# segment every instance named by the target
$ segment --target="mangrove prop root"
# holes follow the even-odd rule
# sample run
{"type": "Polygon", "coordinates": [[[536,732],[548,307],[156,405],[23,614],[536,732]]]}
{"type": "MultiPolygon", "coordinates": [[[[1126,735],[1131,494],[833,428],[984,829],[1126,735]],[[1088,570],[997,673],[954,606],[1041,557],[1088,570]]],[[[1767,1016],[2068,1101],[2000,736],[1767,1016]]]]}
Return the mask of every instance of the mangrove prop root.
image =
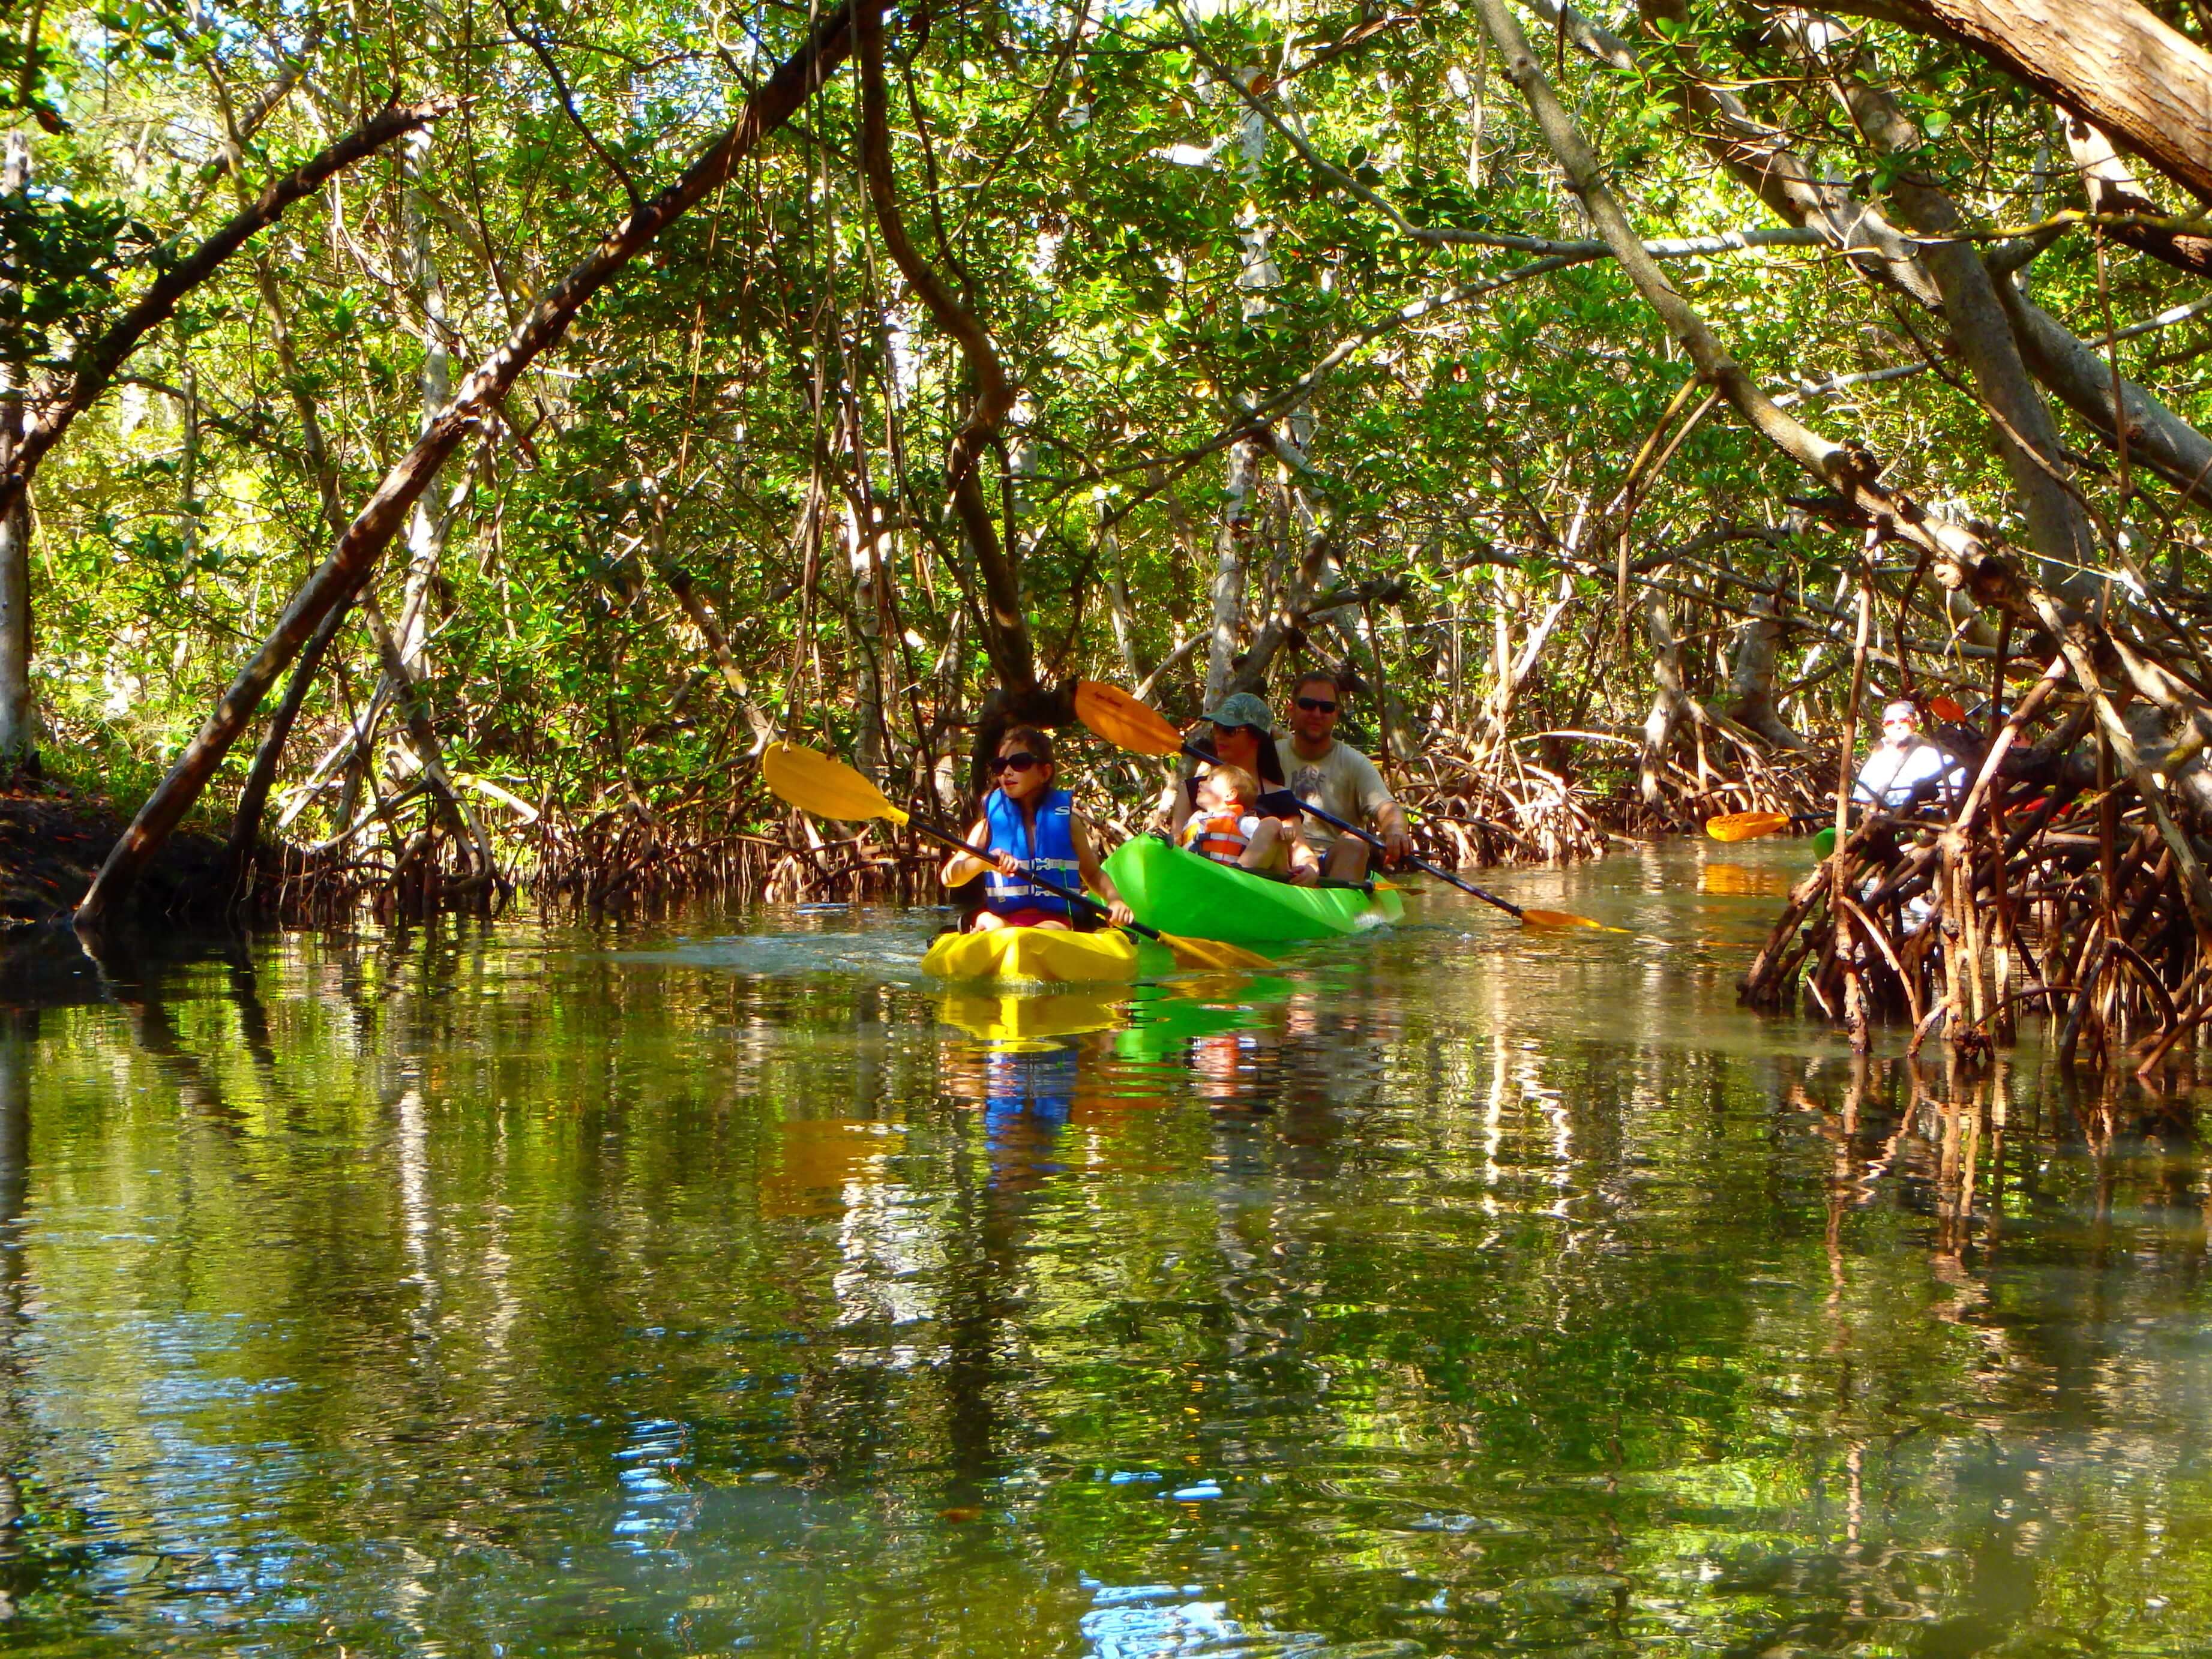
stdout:
{"type": "MultiPolygon", "coordinates": [[[[1795,888],[1738,988],[1747,1006],[1780,1012],[1801,1002],[1824,1018],[1846,1018],[1862,1005],[1869,1018],[1909,1024],[1914,1047],[1939,1034],[1954,1058],[1971,1064],[2012,1036],[2019,1019],[2041,1011],[2063,1063],[2104,1067],[2118,1058],[2147,1073],[2164,1065],[2184,1038],[2204,1028],[2199,989],[2212,973],[2189,883],[2212,831],[2212,790],[2197,755],[2181,749],[2110,773],[2106,789],[2090,787],[2098,772],[2080,690],[2057,696],[2057,676],[2048,672],[1987,752],[1958,756],[1972,786],[1955,821],[1939,809],[1867,816],[1838,852],[1795,888]]],[[[2111,693],[2098,691],[2094,713],[2110,723],[2111,693]]]]}

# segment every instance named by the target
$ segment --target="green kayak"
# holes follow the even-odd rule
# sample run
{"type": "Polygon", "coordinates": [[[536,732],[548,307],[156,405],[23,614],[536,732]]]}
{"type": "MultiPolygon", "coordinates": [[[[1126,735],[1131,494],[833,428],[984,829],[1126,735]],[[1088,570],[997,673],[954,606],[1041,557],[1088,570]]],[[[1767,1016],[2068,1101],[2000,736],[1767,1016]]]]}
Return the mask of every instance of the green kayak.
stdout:
{"type": "Polygon", "coordinates": [[[1396,891],[1326,887],[1299,887],[1225,866],[1147,836],[1125,843],[1106,860],[1105,868],[1140,922],[1157,929],[1249,946],[1287,944],[1353,933],[1401,916],[1403,905],[1396,891]]]}
{"type": "Polygon", "coordinates": [[[1837,836],[1835,827],[1831,824],[1816,832],[1811,838],[1811,848],[1815,860],[1825,860],[1833,854],[1837,836]]]}

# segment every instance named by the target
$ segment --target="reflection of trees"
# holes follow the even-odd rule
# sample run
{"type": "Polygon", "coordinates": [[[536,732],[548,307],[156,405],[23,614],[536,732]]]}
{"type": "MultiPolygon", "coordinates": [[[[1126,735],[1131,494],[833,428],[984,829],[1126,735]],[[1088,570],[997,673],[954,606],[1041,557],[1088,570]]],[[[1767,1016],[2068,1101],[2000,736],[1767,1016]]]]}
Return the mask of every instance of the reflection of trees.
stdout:
{"type": "MultiPolygon", "coordinates": [[[[1135,1579],[1247,1584],[1276,1627],[1423,1639],[1457,1650],[1598,1638],[1823,1647],[1902,1639],[1907,1623],[2022,1619],[2124,1635],[2153,1577],[2169,1600],[2212,1592],[2185,1543],[2144,1541],[2200,1499],[2190,1367],[2160,1332],[2202,1298],[2204,1200],[2192,1142],[2160,1103],[2057,1103],[2039,1078],[1714,1051],[1548,1029],[1483,975],[1463,999],[1417,992],[1369,957],[1255,1008],[1206,1079],[1190,1046],[1137,1060],[1100,1030],[994,1069],[977,1045],[941,1037],[919,992],[637,964],[456,931],[395,946],[301,940],[245,975],[231,963],[171,969],[132,1002],[52,1012],[0,1045],[0,1177],[9,1076],[39,1099],[43,1152],[27,1252],[0,1250],[0,1275],[34,1269],[42,1320],[36,1367],[9,1371],[0,1428],[29,1485],[100,1493],[100,1522],[141,1552],[203,1557],[206,1606],[266,1609],[281,1593],[235,1571],[283,1536],[286,1597],[313,1603],[349,1640],[402,1610],[417,1638],[448,1644],[620,1627],[641,1650],[805,1627],[830,1651],[893,1643],[887,1607],[954,1597],[952,1561],[1006,1588],[1083,1567],[1135,1579]],[[1102,1468],[1224,1482],[1211,1506],[1093,1480],[1102,1468]],[[125,1340],[83,1321],[113,1310],[125,1340]]],[[[25,1294],[0,1279],[12,1362],[25,1294]]]]}
{"type": "Polygon", "coordinates": [[[21,1229],[28,1189],[30,1146],[30,1073],[39,1015],[33,1010],[0,1009],[0,1540],[12,1540],[24,1516],[21,1477],[30,1448],[21,1385],[21,1346],[24,1321],[24,1255],[21,1229]]]}

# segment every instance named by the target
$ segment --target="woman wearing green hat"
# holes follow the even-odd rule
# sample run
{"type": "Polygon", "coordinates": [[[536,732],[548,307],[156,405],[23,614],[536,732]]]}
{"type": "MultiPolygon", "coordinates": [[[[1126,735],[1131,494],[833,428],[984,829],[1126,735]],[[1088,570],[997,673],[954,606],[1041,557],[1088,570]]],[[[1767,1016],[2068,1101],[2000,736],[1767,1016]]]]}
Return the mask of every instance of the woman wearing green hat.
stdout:
{"type": "MultiPolygon", "coordinates": [[[[1203,716],[1211,727],[1194,736],[1193,746],[1224,765],[1239,767],[1259,778],[1264,790],[1280,790],[1287,786],[1275,739],[1273,717],[1265,701],[1249,691],[1229,694],[1203,716]]],[[[1176,783],[1171,797],[1163,803],[1167,811],[1170,833],[1177,836],[1196,809],[1191,782],[1194,769],[1186,767],[1176,783]]],[[[1308,884],[1316,878],[1312,871],[1301,871],[1292,878],[1308,884]]]]}

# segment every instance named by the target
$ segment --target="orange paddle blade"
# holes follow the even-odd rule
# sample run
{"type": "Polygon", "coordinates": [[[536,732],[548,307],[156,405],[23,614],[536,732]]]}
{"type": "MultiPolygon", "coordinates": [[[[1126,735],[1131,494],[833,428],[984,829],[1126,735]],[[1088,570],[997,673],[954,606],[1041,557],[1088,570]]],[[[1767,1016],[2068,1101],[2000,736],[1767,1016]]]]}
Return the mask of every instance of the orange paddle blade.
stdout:
{"type": "Polygon", "coordinates": [[[1735,842],[1757,838],[1788,829],[1790,820],[1787,814],[1771,811],[1751,811],[1719,816],[1707,820],[1704,827],[1707,836],[1717,842],[1735,842]]]}
{"type": "Polygon", "coordinates": [[[1966,710],[1955,699],[1945,694],[1939,694],[1929,699],[1928,710],[1936,717],[1948,722],[1962,722],[1966,717],[1966,710]]]}
{"type": "Polygon", "coordinates": [[[883,817],[903,825],[909,815],[889,799],[875,784],[848,765],[822,752],[779,741],[769,744],[761,758],[762,776],[770,790],[786,801],[814,816],[851,822],[883,817]]]}
{"type": "Polygon", "coordinates": [[[1525,924],[1540,927],[1575,927],[1606,932],[1625,933],[1630,930],[1610,926],[1577,914],[1527,907],[1521,908],[1519,920],[1525,924]]]}
{"type": "Polygon", "coordinates": [[[1178,967],[1203,969],[1220,972],[1273,972],[1277,965],[1267,957],[1248,949],[1224,942],[1185,937],[1161,933],[1158,940],[1172,952],[1178,967]]]}
{"type": "Polygon", "coordinates": [[[1096,735],[1118,747],[1139,753],[1163,756],[1179,755],[1182,746],[1182,736],[1163,715],[1125,690],[1108,684],[1085,679],[1077,683],[1073,705],[1079,720],[1096,735]]]}

